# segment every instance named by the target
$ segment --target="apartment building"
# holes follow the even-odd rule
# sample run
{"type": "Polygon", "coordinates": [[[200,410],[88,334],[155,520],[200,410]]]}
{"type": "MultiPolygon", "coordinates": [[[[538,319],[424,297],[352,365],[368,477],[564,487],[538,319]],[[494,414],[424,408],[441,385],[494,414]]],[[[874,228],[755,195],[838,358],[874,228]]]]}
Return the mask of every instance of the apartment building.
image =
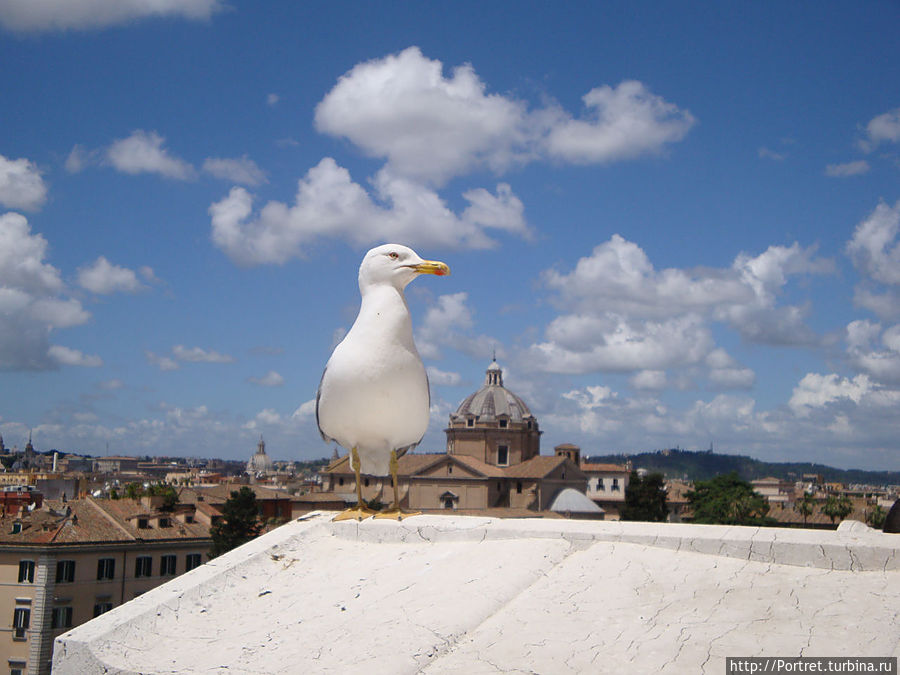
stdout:
{"type": "Polygon", "coordinates": [[[22,507],[17,512],[0,517],[0,657],[0,671],[16,675],[49,673],[54,639],[70,628],[85,622],[203,563],[211,542],[206,524],[196,522],[193,506],[178,506],[174,512],[159,511],[151,501],[86,499],[64,501],[45,500],[42,507],[22,507]]]}

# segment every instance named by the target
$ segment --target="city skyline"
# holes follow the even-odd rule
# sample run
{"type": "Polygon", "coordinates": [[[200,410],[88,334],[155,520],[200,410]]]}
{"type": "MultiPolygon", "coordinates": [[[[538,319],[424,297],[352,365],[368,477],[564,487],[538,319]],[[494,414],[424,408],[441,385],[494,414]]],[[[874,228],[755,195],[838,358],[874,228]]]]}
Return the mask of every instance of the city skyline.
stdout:
{"type": "Polygon", "coordinates": [[[0,431],[8,448],[32,438],[37,449],[119,454],[247,458],[262,433],[273,458],[298,461],[331,455],[316,431],[313,400],[323,365],[357,314],[356,268],[368,247],[394,240],[451,266],[450,278],[418,278],[407,290],[418,346],[431,378],[432,416],[421,450],[441,450],[449,414],[480,385],[495,353],[508,387],[524,399],[544,430],[543,450],[571,441],[590,455],[681,447],[752,456],[767,461],[813,461],[841,468],[899,470],[895,425],[900,406],[900,46],[891,34],[900,10],[891,4],[686,5],[463,3],[403,6],[300,4],[261,6],[239,0],[190,0],[168,9],[140,0],[127,4],[73,0],[22,5],[0,1],[0,101],[0,431]]]}

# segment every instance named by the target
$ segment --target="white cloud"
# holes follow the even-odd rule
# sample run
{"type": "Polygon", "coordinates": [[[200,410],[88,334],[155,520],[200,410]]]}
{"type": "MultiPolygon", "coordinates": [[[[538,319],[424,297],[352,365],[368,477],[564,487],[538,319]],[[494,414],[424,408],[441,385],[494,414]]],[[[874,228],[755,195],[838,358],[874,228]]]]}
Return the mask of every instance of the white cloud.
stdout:
{"type": "Polygon", "coordinates": [[[601,86],[591,90],[582,99],[589,112],[585,119],[572,119],[563,114],[553,125],[546,138],[547,153],[551,157],[577,163],[603,163],[617,161],[660,152],[666,145],[683,139],[695,122],[691,114],[653,94],[639,81],[624,81],[616,87],[601,86]]]}
{"type": "Polygon", "coordinates": [[[154,365],[163,371],[171,371],[178,370],[180,367],[179,363],[173,358],[165,355],[159,355],[151,351],[145,351],[145,357],[150,364],[154,365]]]}
{"type": "Polygon", "coordinates": [[[867,139],[861,142],[861,147],[868,152],[884,142],[900,142],[900,107],[874,117],[866,126],[866,131],[867,139]]]}
{"type": "Polygon", "coordinates": [[[708,354],[705,361],[709,369],[708,377],[711,385],[718,389],[750,389],[755,383],[756,376],[753,370],[740,366],[724,349],[718,348],[708,354]]]}
{"type": "MultiPolygon", "coordinates": [[[[474,326],[473,312],[468,303],[468,294],[464,292],[453,294],[441,295],[428,309],[416,333],[416,345],[423,358],[432,359],[442,358],[442,347],[447,347],[477,358],[489,358],[498,346],[498,341],[486,335],[474,335],[472,330],[474,326]]],[[[502,358],[505,354],[500,348],[497,354],[502,358]]]]}
{"type": "Polygon", "coordinates": [[[260,386],[271,387],[275,387],[282,386],[285,381],[281,375],[275,371],[270,371],[261,377],[250,377],[249,381],[260,386]]]}
{"type": "Polygon", "coordinates": [[[92,367],[98,367],[103,365],[102,359],[96,355],[87,355],[77,350],[58,345],[51,345],[48,350],[48,355],[61,365],[92,367]]]}
{"type": "Polygon", "coordinates": [[[859,160],[838,164],[830,164],[826,166],[825,175],[832,177],[845,177],[864,174],[868,172],[870,168],[869,163],[865,160],[859,160]]]}
{"type": "Polygon", "coordinates": [[[206,363],[231,363],[236,360],[231,356],[226,354],[221,354],[215,351],[203,349],[199,347],[188,348],[181,345],[175,345],[172,349],[173,356],[180,361],[197,363],[201,362],[206,363]]]}
{"type": "Polygon", "coordinates": [[[274,93],[267,94],[266,101],[267,105],[271,106],[275,106],[279,102],[280,98],[278,94],[274,93]]]}
{"type": "Polygon", "coordinates": [[[76,174],[91,166],[99,166],[102,162],[102,152],[98,150],[89,150],[79,144],[75,144],[66,159],[64,166],[67,172],[76,174]]]}
{"type": "Polygon", "coordinates": [[[224,199],[210,206],[213,241],[238,264],[283,263],[294,257],[301,257],[307,245],[322,237],[339,237],[361,246],[380,241],[400,240],[414,245],[448,248],[487,248],[495,243],[486,233],[490,228],[527,234],[529,229],[522,219],[522,205],[505,184],[499,185],[495,195],[479,190],[468,192],[463,196],[472,206],[457,217],[436,193],[418,184],[381,171],[376,175],[373,185],[378,201],[373,200],[362,186],[352,181],[349,172],[326,157],[299,182],[297,195],[292,206],[276,201],[269,202],[257,214],[253,214],[252,197],[244,188],[234,187],[224,199]]]}
{"type": "Polygon", "coordinates": [[[30,32],[97,29],[152,17],[173,17],[197,20],[206,20],[225,6],[222,0],[26,0],[0,0],[0,24],[12,31],[30,32]]]}
{"type": "Polygon", "coordinates": [[[292,415],[292,418],[301,419],[307,419],[314,416],[316,411],[316,399],[312,399],[303,403],[296,409],[292,415]]]}
{"type": "Polygon", "coordinates": [[[39,209],[46,202],[47,188],[42,177],[41,172],[35,164],[27,159],[23,158],[12,160],[0,155],[0,204],[12,209],[18,209],[32,211],[39,209]]]}
{"type": "Polygon", "coordinates": [[[64,297],[67,290],[57,269],[44,261],[48,244],[41,234],[32,234],[26,218],[16,213],[0,214],[0,314],[4,318],[0,322],[0,369],[23,370],[39,370],[57,368],[60,360],[51,355],[49,339],[54,330],[84,324],[91,316],[76,299],[64,297]]]}
{"type": "MultiPolygon", "coordinates": [[[[724,321],[749,341],[767,344],[802,345],[815,343],[818,339],[804,323],[807,307],[778,306],[777,301],[790,276],[831,272],[834,263],[814,257],[814,248],[772,246],[758,256],[739,254],[729,269],[656,270],[640,247],[616,234],[609,241],[596,247],[591,255],[580,259],[571,272],[548,271],[542,276],[546,286],[557,293],[552,302],[563,312],[546,327],[544,342],[532,346],[529,351],[537,367],[550,372],[571,373],[659,370],[701,363],[713,346],[709,322],[724,321]]],[[[747,369],[734,365],[710,377],[715,387],[749,387],[755,376],[747,369]]]]}
{"type": "Polygon", "coordinates": [[[114,379],[106,380],[99,383],[99,386],[103,389],[111,391],[122,389],[125,385],[123,381],[119,379],[115,378],[114,379]]]}
{"type": "Polygon", "coordinates": [[[873,388],[871,381],[865,374],[858,375],[851,379],[841,377],[836,374],[825,375],[814,373],[807,373],[794,389],[789,404],[790,408],[799,416],[808,416],[811,408],[820,408],[832,402],[842,399],[846,399],[858,404],[873,388]]]}
{"type": "Polygon", "coordinates": [[[682,139],[694,122],[692,115],[650,93],[641,82],[625,81],[616,87],[598,86],[582,97],[588,114],[577,120],[556,104],[530,111],[525,102],[489,93],[470,63],[454,68],[451,75],[445,78],[441,61],[427,59],[416,46],[402,52],[359,64],[346,73],[317,106],[315,120],[318,131],[347,138],[371,156],[385,158],[392,173],[439,185],[450,178],[484,166],[499,173],[514,165],[545,158],[583,163],[616,161],[658,151],[666,144],[682,139]]]}
{"type": "Polygon", "coordinates": [[[204,162],[202,170],[218,178],[243,185],[254,186],[267,182],[265,173],[258,167],[256,163],[245,155],[240,158],[207,158],[204,162]]]}
{"type": "Polygon", "coordinates": [[[896,384],[900,383],[900,325],[895,325],[883,330],[880,324],[864,320],[856,320],[847,326],[846,337],[848,355],[852,364],[878,382],[896,384]]]}
{"type": "Polygon", "coordinates": [[[176,180],[189,180],[195,176],[195,170],[188,162],[173,156],[163,146],[165,139],[154,131],[135,130],[129,137],[117,140],[106,150],[106,158],[113,167],[122,172],[134,175],[142,173],[153,173],[176,180]]]}
{"type": "Polygon", "coordinates": [[[439,370],[438,368],[429,365],[426,370],[430,384],[435,385],[458,385],[461,381],[461,377],[458,373],[439,370]]]}
{"type": "Polygon", "coordinates": [[[666,388],[668,381],[665,371],[655,370],[641,370],[634,375],[629,379],[629,383],[634,389],[652,391],[660,391],[666,388]]]}
{"type": "Polygon", "coordinates": [[[79,269],[77,278],[80,286],[92,292],[99,294],[110,294],[116,292],[122,292],[133,293],[147,288],[138,279],[134,271],[111,263],[102,255],[91,265],[79,269]]]}
{"type": "Polygon", "coordinates": [[[900,228],[900,201],[891,207],[881,202],[869,216],[856,227],[852,239],[847,245],[847,252],[858,269],[878,282],[895,285],[900,284],[900,245],[897,241],[897,235],[900,228]]]}

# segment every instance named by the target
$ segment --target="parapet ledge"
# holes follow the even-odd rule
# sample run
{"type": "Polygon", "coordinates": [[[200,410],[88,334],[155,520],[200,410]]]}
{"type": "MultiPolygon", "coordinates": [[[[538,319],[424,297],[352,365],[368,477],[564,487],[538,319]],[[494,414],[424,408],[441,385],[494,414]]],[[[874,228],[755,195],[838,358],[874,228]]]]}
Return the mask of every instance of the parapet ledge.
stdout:
{"type": "Polygon", "coordinates": [[[595,542],[620,542],[769,563],[834,570],[859,571],[900,571],[900,536],[876,531],[857,521],[845,521],[836,531],[830,530],[639,522],[544,519],[506,519],[468,516],[430,515],[419,516],[400,521],[378,520],[330,522],[329,514],[317,511],[317,517],[328,518],[326,525],[334,536],[371,543],[452,542],[539,538],[562,538],[574,544],[583,545],[595,542]]]}

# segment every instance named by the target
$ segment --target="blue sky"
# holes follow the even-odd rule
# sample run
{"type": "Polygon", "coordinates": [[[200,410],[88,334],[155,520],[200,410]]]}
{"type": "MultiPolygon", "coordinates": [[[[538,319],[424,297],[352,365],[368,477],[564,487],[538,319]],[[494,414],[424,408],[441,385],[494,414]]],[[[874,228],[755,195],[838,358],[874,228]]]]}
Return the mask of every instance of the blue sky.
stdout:
{"type": "Polygon", "coordinates": [[[358,263],[369,247],[393,240],[452,266],[452,276],[420,278],[407,290],[419,347],[431,375],[433,411],[423,450],[441,450],[448,413],[481,382],[495,349],[508,386],[526,399],[544,430],[543,451],[561,442],[578,442],[586,453],[633,452],[676,446],[746,454],[773,461],[810,460],[845,467],[900,469],[896,422],[900,408],[900,53],[897,3],[479,3],[258,3],[212,0],[0,0],[0,431],[7,446],[23,446],[31,430],[36,447],[93,453],[247,457],[262,433],[276,459],[304,459],[331,455],[316,433],[312,402],[324,362],[356,316],[358,263]]]}

